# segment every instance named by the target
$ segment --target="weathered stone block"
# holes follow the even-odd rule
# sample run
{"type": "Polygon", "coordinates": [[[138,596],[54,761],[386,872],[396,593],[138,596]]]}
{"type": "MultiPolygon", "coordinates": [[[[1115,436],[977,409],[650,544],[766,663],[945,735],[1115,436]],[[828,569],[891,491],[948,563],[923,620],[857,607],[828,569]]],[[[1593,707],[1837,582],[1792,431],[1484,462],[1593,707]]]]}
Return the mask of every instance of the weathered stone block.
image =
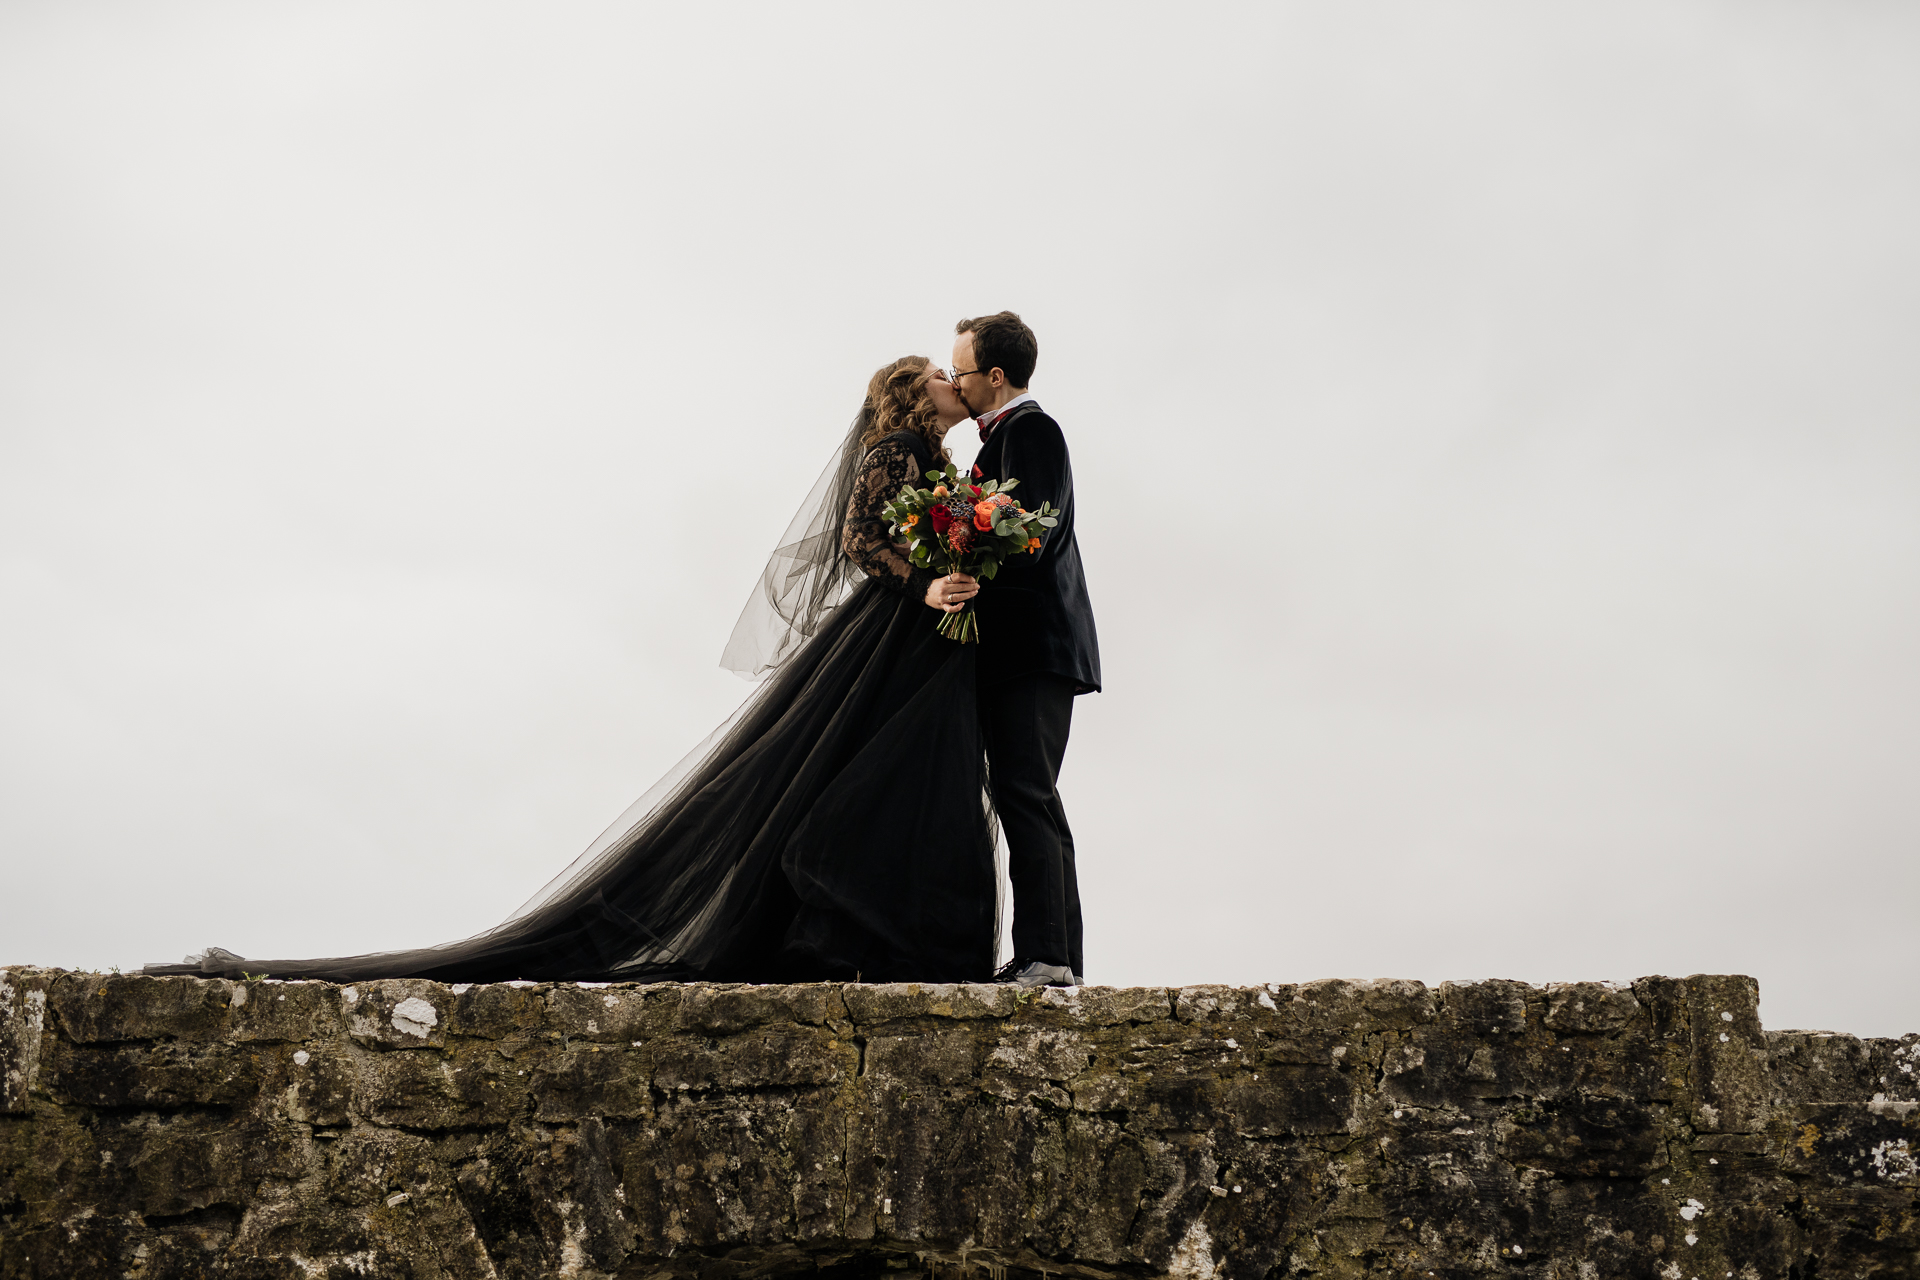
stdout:
{"type": "Polygon", "coordinates": [[[663,1091],[718,1089],[748,1091],[767,1088],[789,1088],[837,1084],[855,1075],[859,1060],[859,1048],[827,1028],[804,1025],[772,1026],[762,1023],[744,1032],[721,1039],[679,1037],[656,1043],[653,1049],[655,1087],[663,1091]]]}
{"type": "Polygon", "coordinates": [[[1325,1066],[1282,1065],[1269,1067],[1256,1075],[1233,1076],[1220,1089],[1220,1118],[1238,1134],[1257,1137],[1292,1136],[1344,1133],[1354,1126],[1360,1086],[1352,1072],[1325,1066]]]}
{"type": "Polygon", "coordinates": [[[1622,1098],[1560,1098],[1541,1105],[1510,1108],[1494,1125],[1499,1158],[1515,1166],[1547,1171],[1561,1177],[1643,1178],[1665,1162],[1658,1117],[1646,1106],[1622,1098]]]}
{"type": "Polygon", "coordinates": [[[537,1026],[568,1041],[576,1039],[607,1043],[632,1044],[673,1032],[679,1025],[682,997],[677,987],[618,987],[600,984],[556,984],[545,992],[544,1016],[536,1019],[537,1026]]]}
{"type": "Polygon", "coordinates": [[[350,1123],[350,1108],[358,1076],[354,1055],[342,1035],[330,1041],[315,1041],[311,1049],[287,1047],[285,1052],[284,1093],[269,1101],[288,1119],[316,1126],[341,1126],[350,1123]]]}
{"type": "Polygon", "coordinates": [[[1641,1015],[1642,1009],[1630,988],[1617,987],[1610,983],[1584,983],[1548,984],[1548,1007],[1544,1020],[1546,1026],[1562,1034],[1603,1034],[1619,1030],[1641,1015]]]}
{"type": "Polygon", "coordinates": [[[1745,976],[1696,975],[1686,980],[1694,1087],[1698,1094],[1692,1123],[1703,1131],[1750,1132],[1758,1128],[1772,1094],[1765,1039],[1758,1017],[1758,983],[1745,976]]]}
{"type": "MultiPolygon", "coordinates": [[[[1056,1009],[1072,1022],[1101,1027],[1160,1022],[1169,1018],[1172,1003],[1167,990],[1160,988],[1079,987],[1075,988],[1043,988],[1034,1001],[1042,1009],[1056,1009]]],[[[1009,990],[1003,987],[971,988],[989,992],[1009,990]]]]}
{"type": "Polygon", "coordinates": [[[234,990],[242,983],[190,978],[64,973],[54,980],[48,1001],[60,1020],[65,1035],[75,1043],[90,1044],[169,1038],[209,1039],[223,1033],[234,990]]]}
{"type": "Polygon", "coordinates": [[[861,1074],[872,1081],[908,1085],[958,1085],[972,1082],[980,1073],[981,1064],[993,1047],[972,1030],[937,1027],[923,1032],[894,1035],[877,1035],[866,1038],[861,1074]]]}
{"type": "Polygon", "coordinates": [[[726,1035],[759,1026],[794,1024],[822,1026],[832,1018],[843,1015],[845,1007],[838,987],[821,984],[793,986],[710,985],[697,984],[678,988],[678,1029],[685,1032],[726,1035]]]}
{"type": "Polygon", "coordinates": [[[903,983],[899,984],[864,985],[856,984],[841,988],[847,1016],[858,1025],[871,1026],[898,1020],[932,1018],[955,1019],[1007,1018],[1034,1000],[1045,1001],[1049,998],[1004,985],[903,983]]]}
{"type": "Polygon", "coordinates": [[[41,972],[0,970],[0,1114],[18,1114],[30,1111],[30,1096],[38,1082],[41,1045],[47,1011],[47,990],[51,980],[41,972]]]}
{"type": "Polygon", "coordinates": [[[524,1114],[531,1084],[527,1069],[481,1041],[461,1040],[445,1052],[429,1049],[365,1055],[358,1059],[352,1110],[377,1125],[416,1130],[433,1130],[503,1125],[524,1114]]]}
{"type": "Polygon", "coordinates": [[[345,986],[339,990],[340,1012],[354,1042],[371,1049],[443,1048],[447,1041],[447,1020],[456,1003],[456,994],[441,984],[411,979],[391,979],[345,986]]]}
{"type": "Polygon", "coordinates": [[[535,1073],[530,1086],[537,1100],[534,1117],[539,1122],[562,1124],[591,1118],[648,1120],[654,1113],[652,1090],[654,1067],[652,1057],[637,1044],[630,1046],[581,1043],[547,1059],[535,1073]]]}
{"type": "MultiPolygon", "coordinates": [[[[543,1037],[563,1029],[556,1017],[548,996],[556,990],[565,990],[583,1001],[588,997],[585,989],[571,984],[556,986],[526,982],[486,984],[454,984],[446,989],[452,1000],[446,1023],[446,1034],[498,1041],[516,1041],[543,1037]]],[[[622,993],[633,993],[633,988],[622,988],[622,993]]]]}
{"type": "Polygon", "coordinates": [[[340,1025],[336,988],[330,984],[309,981],[285,982],[267,980],[259,982],[234,984],[230,991],[230,1039],[242,1042],[300,1043],[333,1035],[340,1025]]]}
{"type": "Polygon", "coordinates": [[[54,1039],[43,1056],[43,1088],[52,1098],[89,1107],[142,1107],[163,1110],[195,1106],[245,1106],[283,1072],[282,1061],[268,1049],[225,1041],[199,1042],[172,1039],[100,1045],[54,1039]]]}

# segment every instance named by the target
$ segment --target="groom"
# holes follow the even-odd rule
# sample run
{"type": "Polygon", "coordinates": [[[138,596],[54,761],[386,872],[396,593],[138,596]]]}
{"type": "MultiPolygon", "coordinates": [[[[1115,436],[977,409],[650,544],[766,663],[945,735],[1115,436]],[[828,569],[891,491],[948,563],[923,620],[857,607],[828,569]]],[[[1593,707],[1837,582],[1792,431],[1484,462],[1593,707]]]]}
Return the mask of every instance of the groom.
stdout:
{"type": "Polygon", "coordinates": [[[1099,690],[1101,679],[1094,622],[1074,530],[1074,494],[1068,449],[1060,426],[1027,391],[1037,358],[1036,336],[1017,314],[1007,311],[958,322],[950,377],[979,425],[982,445],[973,470],[976,479],[1019,480],[1013,497],[1030,511],[1049,501],[1059,510],[1058,524],[1044,535],[1038,553],[1010,558],[972,602],[979,616],[978,708],[986,746],[992,797],[1007,838],[1014,902],[1013,957],[996,977],[1024,987],[1079,985],[1084,973],[1081,914],[1071,832],[1055,786],[1068,740],[1074,697],[1099,690]]]}

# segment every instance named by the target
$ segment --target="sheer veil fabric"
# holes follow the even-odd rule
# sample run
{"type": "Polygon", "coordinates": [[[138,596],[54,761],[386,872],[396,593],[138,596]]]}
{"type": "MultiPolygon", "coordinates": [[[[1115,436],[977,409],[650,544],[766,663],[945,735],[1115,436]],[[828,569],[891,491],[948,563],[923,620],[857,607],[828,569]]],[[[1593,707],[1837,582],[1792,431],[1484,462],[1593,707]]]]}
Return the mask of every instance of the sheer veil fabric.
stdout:
{"type": "Polygon", "coordinates": [[[871,410],[864,407],[852,424],[835,457],[820,476],[774,550],[723,651],[720,666],[745,677],[756,678],[778,666],[815,632],[828,612],[842,602],[864,575],[843,551],[843,535],[864,453],[859,446],[871,424],[871,410]]]}
{"type": "Polygon", "coordinates": [[[859,448],[871,421],[864,409],[776,547],[726,645],[721,665],[761,682],[740,708],[633,804],[568,867],[502,924],[465,940],[415,949],[297,960],[248,959],[216,947],[178,964],[146,965],[146,973],[356,980],[400,976],[471,982],[516,980],[695,980],[766,982],[824,980],[984,981],[995,966],[1000,909],[996,838],[974,698],[975,649],[938,637],[917,576],[889,545],[853,557],[850,531],[880,528],[877,508],[932,462],[925,442],[899,432],[869,451],[859,448]]]}

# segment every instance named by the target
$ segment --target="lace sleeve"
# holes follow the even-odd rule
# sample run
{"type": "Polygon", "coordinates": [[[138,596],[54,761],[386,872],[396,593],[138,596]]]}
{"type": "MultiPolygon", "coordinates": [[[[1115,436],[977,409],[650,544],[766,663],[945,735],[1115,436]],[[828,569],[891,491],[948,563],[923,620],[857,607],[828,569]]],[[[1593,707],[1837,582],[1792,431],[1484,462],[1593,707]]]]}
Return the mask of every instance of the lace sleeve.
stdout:
{"type": "Polygon", "coordinates": [[[841,545],[854,564],[888,588],[922,596],[934,576],[930,571],[914,567],[906,556],[904,545],[892,542],[889,522],[880,512],[906,484],[919,478],[913,450],[898,441],[888,440],[875,447],[863,462],[849,502],[841,545]]]}

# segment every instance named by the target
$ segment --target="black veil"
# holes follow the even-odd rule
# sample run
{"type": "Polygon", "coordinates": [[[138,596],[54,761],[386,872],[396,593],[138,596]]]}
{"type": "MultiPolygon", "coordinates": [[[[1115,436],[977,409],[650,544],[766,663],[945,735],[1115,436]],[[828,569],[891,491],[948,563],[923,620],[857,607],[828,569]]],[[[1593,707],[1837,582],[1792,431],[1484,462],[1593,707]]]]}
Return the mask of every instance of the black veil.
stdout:
{"type": "Polygon", "coordinates": [[[723,651],[720,666],[752,679],[782,663],[798,646],[815,633],[826,614],[843,601],[864,575],[842,550],[842,536],[863,453],[860,444],[872,420],[871,406],[864,406],[850,428],[837,455],[820,476],[774,550],[723,651]]]}
{"type": "Polygon", "coordinates": [[[993,968],[999,933],[997,839],[973,708],[973,651],[934,635],[922,604],[869,578],[842,550],[842,536],[861,469],[871,410],[863,408],[767,562],[723,652],[722,666],[760,682],[737,711],[621,814],[578,858],[500,925],[460,941],[412,949],[297,960],[248,959],[215,947],[178,964],[147,965],[147,973],[350,980],[404,977],[473,982],[513,980],[705,980],[788,981],[856,977],[946,981],[985,979],[993,968]]]}

